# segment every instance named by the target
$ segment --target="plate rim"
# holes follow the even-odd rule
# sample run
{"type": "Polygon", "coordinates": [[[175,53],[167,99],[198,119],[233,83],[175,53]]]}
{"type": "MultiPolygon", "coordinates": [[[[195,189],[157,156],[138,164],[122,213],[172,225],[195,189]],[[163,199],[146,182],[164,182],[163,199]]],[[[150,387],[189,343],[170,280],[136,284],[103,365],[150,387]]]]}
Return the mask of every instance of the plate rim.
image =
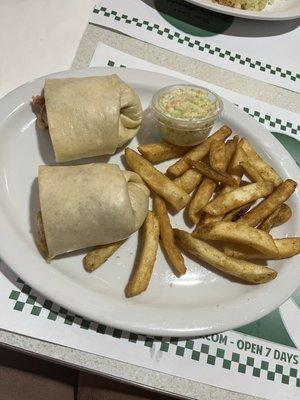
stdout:
{"type": "MultiPolygon", "coordinates": [[[[22,267],[22,263],[15,254],[6,249],[6,240],[9,235],[0,235],[0,255],[4,262],[19,276],[31,286],[46,297],[74,312],[80,315],[85,315],[91,320],[126,331],[135,332],[148,335],[185,337],[216,333],[226,330],[233,329],[240,326],[254,321],[264,316],[276,308],[286,300],[300,284],[300,275],[293,281],[294,285],[282,295],[276,303],[262,309],[256,315],[248,317],[245,321],[221,323],[206,327],[192,326],[189,328],[168,328],[167,326],[159,327],[152,323],[147,326],[139,322],[129,325],[124,321],[112,321],[108,315],[104,316],[92,316],[92,312],[84,310],[80,306],[71,304],[57,297],[53,290],[43,287],[33,280],[26,272],[26,268],[22,267]],[[36,288],[41,286],[41,291],[36,288]]],[[[82,76],[81,74],[91,75],[94,73],[110,74],[113,72],[119,73],[120,76],[128,74],[150,74],[154,77],[181,82],[189,82],[175,77],[155,72],[129,68],[94,67],[96,68],[86,68],[78,70],[67,70],[58,72],[37,78],[22,85],[4,96],[0,101],[0,105],[3,101],[7,101],[16,94],[21,93],[23,88],[41,82],[47,77],[52,77],[64,75],[82,76]]],[[[270,135],[270,142],[273,143],[283,151],[295,170],[299,174],[298,167],[291,156],[278,140],[273,137],[267,129],[241,110],[235,109],[245,118],[265,134],[270,135]]],[[[12,228],[8,220],[4,218],[2,207],[0,207],[0,232],[11,232],[12,228]]],[[[61,283],[70,283],[70,279],[56,273],[61,283]]],[[[229,107],[235,107],[232,103],[223,98],[225,104],[229,105],[229,107]]],[[[72,281],[72,287],[83,288],[76,282],[72,281]]],[[[0,124],[3,122],[2,109],[0,106],[0,124]]],[[[55,271],[49,269],[51,272],[53,280],[55,277],[55,271]]],[[[300,201],[300,195],[298,190],[296,194],[300,201]]],[[[86,287],[84,291],[91,292],[86,287]]]]}
{"type": "Polygon", "coordinates": [[[290,12],[286,12],[282,15],[275,15],[278,13],[269,16],[265,10],[260,11],[242,10],[241,9],[229,7],[230,6],[225,6],[215,3],[211,0],[212,4],[205,3],[201,0],[186,0],[190,3],[203,8],[216,12],[240,18],[247,19],[273,21],[273,22],[278,21],[294,20],[300,18],[300,8],[298,5],[298,11],[296,8],[296,15],[290,12]]]}

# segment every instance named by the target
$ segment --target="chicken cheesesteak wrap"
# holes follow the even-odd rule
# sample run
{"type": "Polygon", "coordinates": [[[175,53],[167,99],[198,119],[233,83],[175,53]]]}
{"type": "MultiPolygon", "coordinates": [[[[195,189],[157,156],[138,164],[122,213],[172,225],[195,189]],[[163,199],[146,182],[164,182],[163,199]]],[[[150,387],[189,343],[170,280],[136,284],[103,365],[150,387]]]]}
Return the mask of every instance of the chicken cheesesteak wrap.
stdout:
{"type": "Polygon", "coordinates": [[[139,96],[115,74],[108,76],[100,76],[80,78],[52,79],[46,79],[42,96],[33,96],[33,104],[38,110],[37,125],[44,130],[48,127],[53,147],[56,161],[63,162],[89,157],[115,153],[116,149],[124,144],[137,134],[142,121],[142,109],[139,96]]]}
{"type": "Polygon", "coordinates": [[[40,166],[38,180],[41,211],[49,259],[64,253],[88,247],[116,242],[126,238],[139,229],[144,221],[148,209],[149,191],[139,176],[133,172],[120,170],[117,165],[100,163],[74,166],[40,166]]]}

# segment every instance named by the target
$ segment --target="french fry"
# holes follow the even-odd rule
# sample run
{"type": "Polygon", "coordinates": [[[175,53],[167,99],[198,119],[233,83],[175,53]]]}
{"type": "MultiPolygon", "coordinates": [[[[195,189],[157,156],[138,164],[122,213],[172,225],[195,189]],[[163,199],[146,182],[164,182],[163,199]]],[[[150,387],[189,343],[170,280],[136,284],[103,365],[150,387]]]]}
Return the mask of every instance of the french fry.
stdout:
{"type": "Polygon", "coordinates": [[[203,176],[200,172],[196,170],[191,168],[192,169],[189,169],[181,175],[173,180],[173,182],[184,190],[188,193],[190,193],[199,185],[203,178],[203,176]]]}
{"type": "MultiPolygon", "coordinates": [[[[220,215],[228,213],[232,210],[242,206],[258,199],[266,196],[272,192],[273,188],[273,184],[270,182],[257,182],[245,186],[239,187],[227,193],[223,193],[214,199],[203,208],[203,211],[213,215],[220,215]]],[[[248,214],[245,214],[239,221],[243,219],[248,214]]]]}
{"type": "Polygon", "coordinates": [[[163,199],[156,195],[154,198],[154,202],[155,212],[159,222],[160,233],[160,237],[165,251],[170,262],[177,276],[180,276],[186,273],[186,268],[183,257],[181,253],[175,243],[173,231],[170,222],[167,210],[165,203],[163,199]]]}
{"type": "MultiPolygon", "coordinates": [[[[270,194],[267,198],[239,219],[238,222],[241,222],[251,226],[256,226],[260,223],[272,213],[274,212],[276,208],[286,201],[292,194],[295,190],[297,186],[296,182],[290,179],[287,179],[278,186],[274,192],[270,194]]],[[[251,185],[256,185],[260,183],[258,183],[251,185]]],[[[266,197],[264,195],[260,197],[266,197]]]]}
{"type": "MultiPolygon", "coordinates": [[[[241,186],[245,183],[242,179],[243,175],[243,170],[240,164],[242,161],[246,159],[246,154],[243,150],[241,145],[241,141],[239,141],[236,145],[236,150],[232,157],[228,167],[227,168],[228,173],[234,178],[237,184],[236,186],[241,186]]],[[[220,195],[231,192],[235,187],[230,185],[226,185],[220,189],[215,198],[216,198],[220,195]]],[[[238,138],[238,135],[233,138],[238,138]]]]}
{"type": "Polygon", "coordinates": [[[191,150],[191,147],[185,147],[177,146],[173,144],[166,142],[159,143],[154,143],[146,144],[138,146],[138,150],[146,159],[152,163],[159,163],[171,159],[179,157],[191,150]]]}
{"type": "Polygon", "coordinates": [[[223,221],[235,221],[243,215],[250,209],[254,202],[252,202],[247,204],[246,204],[231,211],[224,216],[223,221]]]}
{"type": "Polygon", "coordinates": [[[224,183],[228,185],[234,186],[238,186],[234,178],[233,178],[228,174],[224,172],[218,172],[205,163],[201,161],[195,161],[188,159],[186,159],[187,163],[188,163],[196,169],[202,174],[215,181],[215,182],[219,182],[224,183]]]}
{"type": "Polygon", "coordinates": [[[42,217],[41,211],[40,210],[37,214],[37,232],[36,243],[39,250],[47,262],[49,263],[51,259],[49,257],[49,253],[45,235],[44,227],[42,217]]]}
{"type": "Polygon", "coordinates": [[[151,163],[136,152],[129,148],[125,148],[125,159],[127,163],[132,170],[140,175],[142,179],[146,182],[151,189],[167,201],[173,206],[176,211],[178,211],[186,206],[190,199],[189,195],[181,188],[174,183],[170,179],[155,168],[151,163]]]}
{"type": "Polygon", "coordinates": [[[275,257],[279,254],[277,248],[271,235],[266,232],[260,230],[240,223],[222,221],[216,223],[201,225],[197,227],[192,236],[199,239],[208,240],[213,240],[238,243],[246,245],[270,257],[275,257]]]}
{"type": "Polygon", "coordinates": [[[223,219],[224,215],[212,215],[205,213],[202,219],[201,221],[200,219],[200,223],[205,224],[207,224],[220,221],[223,219]]]}
{"type": "Polygon", "coordinates": [[[226,193],[228,193],[237,188],[238,187],[236,187],[225,185],[225,186],[220,188],[220,189],[217,193],[214,199],[215,199],[220,196],[226,193]]]}
{"type": "Polygon", "coordinates": [[[240,182],[243,175],[243,170],[241,166],[240,167],[240,162],[245,161],[245,153],[242,148],[241,140],[237,143],[236,148],[236,150],[227,169],[229,174],[235,179],[238,185],[239,185],[240,182]]]}
{"type": "MultiPolygon", "coordinates": [[[[220,195],[231,192],[232,190],[236,189],[236,185],[235,187],[226,185],[219,190],[215,198],[219,196],[220,195]]],[[[248,183],[250,182],[240,179],[238,183],[238,186],[242,187],[250,184],[248,183]]]]}
{"type": "Polygon", "coordinates": [[[226,160],[226,149],[224,141],[218,140],[213,140],[210,145],[209,160],[210,164],[215,171],[219,172],[223,172],[225,168],[224,168],[226,160]]]}
{"type": "Polygon", "coordinates": [[[250,180],[250,181],[255,182],[263,181],[263,179],[262,177],[256,168],[247,161],[242,161],[241,163],[240,161],[240,166],[241,166],[244,172],[250,180]]]}
{"type": "Polygon", "coordinates": [[[227,243],[223,245],[223,250],[226,255],[237,259],[267,259],[267,256],[245,245],[233,243],[227,243]]]}
{"type": "MultiPolygon", "coordinates": [[[[215,215],[211,215],[207,213],[204,216],[202,221],[204,224],[221,221],[221,220],[228,221],[235,221],[240,217],[243,215],[250,209],[254,202],[253,202],[246,204],[235,209],[234,209],[226,214],[215,215]]],[[[214,200],[216,199],[222,194],[231,192],[235,188],[228,186],[226,186],[220,190],[216,195],[214,198],[214,200]]]]}
{"type": "MultiPolygon", "coordinates": [[[[235,162],[239,162],[240,156],[241,155],[237,156],[236,153],[238,146],[239,138],[236,134],[232,139],[227,141],[226,144],[225,154],[226,154],[225,168],[223,172],[224,172],[231,169],[230,175],[235,166],[235,162]]],[[[232,190],[237,186],[239,185],[241,178],[242,174],[241,170],[241,175],[239,179],[235,177],[233,178],[237,181],[238,185],[233,186],[225,185],[222,189],[218,191],[217,196],[222,193],[228,192],[232,190]]],[[[240,154],[240,150],[239,149],[238,154],[240,154]]]]}
{"type": "Polygon", "coordinates": [[[274,186],[278,186],[282,183],[282,179],[281,178],[273,168],[264,160],[257,153],[250,143],[244,138],[242,140],[241,138],[241,143],[242,149],[243,149],[247,156],[247,160],[249,161],[252,166],[253,164],[264,180],[266,180],[272,182],[274,186]]]}
{"type": "Polygon", "coordinates": [[[277,272],[267,267],[255,264],[242,260],[238,260],[227,255],[208,244],[198,239],[193,238],[188,232],[176,229],[174,231],[176,239],[182,248],[197,258],[211,265],[221,271],[229,275],[234,276],[244,281],[256,284],[261,283],[265,283],[273,279],[277,276],[277,272]]]}
{"type": "MultiPolygon", "coordinates": [[[[224,172],[226,171],[234,154],[235,154],[237,144],[239,140],[239,138],[236,134],[232,139],[227,141],[225,145],[225,159],[224,172]]],[[[224,215],[215,216],[205,213],[202,219],[202,223],[207,224],[205,223],[210,223],[220,221],[223,219],[224,215]]],[[[215,198],[219,195],[221,191],[220,191],[216,194],[215,198]]],[[[230,187],[230,191],[234,188],[230,187]]],[[[229,185],[225,187],[229,188],[229,185]]]]}
{"type": "Polygon", "coordinates": [[[284,223],[290,219],[292,215],[292,211],[290,207],[286,204],[282,204],[260,224],[258,228],[264,231],[269,232],[273,227],[278,226],[284,223]]]}
{"type": "Polygon", "coordinates": [[[289,238],[275,239],[275,243],[278,249],[279,253],[278,259],[288,258],[296,255],[300,254],[300,237],[291,237],[289,238]]]}
{"type": "Polygon", "coordinates": [[[143,246],[137,264],[134,268],[133,272],[125,289],[125,293],[126,297],[132,297],[137,295],[141,293],[146,290],[149,284],[153,269],[156,258],[159,240],[159,223],[157,218],[153,212],[149,211],[146,218],[142,228],[143,230],[143,246]]]}
{"type": "MultiPolygon", "coordinates": [[[[188,215],[190,220],[196,225],[201,220],[202,214],[201,210],[209,201],[215,190],[218,184],[213,180],[205,176],[191,200],[188,206],[188,215]]],[[[220,148],[219,143],[222,143],[221,147],[224,151],[221,151],[220,157],[214,156],[210,158],[211,167],[214,168],[218,167],[220,171],[218,172],[222,174],[226,169],[228,158],[226,161],[226,146],[229,147],[229,144],[225,146],[224,142],[220,141],[212,141],[211,146],[215,146],[214,143],[218,143],[215,149],[210,148],[210,152],[215,152],[220,148]],[[217,165],[214,163],[217,162],[217,165]]]]}
{"type": "Polygon", "coordinates": [[[225,167],[225,172],[229,166],[232,159],[236,151],[237,146],[239,139],[239,138],[236,134],[233,138],[233,139],[228,140],[225,145],[225,160],[226,158],[225,167]]]}
{"type": "Polygon", "coordinates": [[[300,254],[300,237],[293,237],[289,238],[273,239],[278,250],[278,255],[275,257],[269,257],[262,253],[256,251],[252,249],[247,246],[240,246],[242,245],[237,246],[233,244],[226,244],[226,247],[224,247],[224,252],[229,256],[239,259],[276,259],[274,260],[289,258],[294,256],[300,254]]]}
{"type": "Polygon", "coordinates": [[[174,164],[169,167],[167,171],[168,175],[174,178],[179,176],[189,169],[190,165],[186,162],[186,158],[190,159],[195,161],[203,159],[209,152],[211,142],[216,139],[219,140],[225,140],[232,132],[230,128],[226,126],[220,127],[220,129],[197,146],[184,155],[183,157],[174,164]]]}
{"type": "Polygon", "coordinates": [[[205,177],[199,186],[191,200],[188,206],[188,215],[190,220],[195,224],[199,223],[201,216],[201,211],[203,208],[209,201],[216,187],[216,182],[206,177],[205,177]]]}
{"type": "Polygon", "coordinates": [[[92,272],[101,266],[101,265],[107,261],[107,259],[113,255],[125,241],[126,240],[122,240],[122,241],[117,242],[100,246],[91,251],[84,257],[83,262],[84,267],[87,272],[92,272]]]}

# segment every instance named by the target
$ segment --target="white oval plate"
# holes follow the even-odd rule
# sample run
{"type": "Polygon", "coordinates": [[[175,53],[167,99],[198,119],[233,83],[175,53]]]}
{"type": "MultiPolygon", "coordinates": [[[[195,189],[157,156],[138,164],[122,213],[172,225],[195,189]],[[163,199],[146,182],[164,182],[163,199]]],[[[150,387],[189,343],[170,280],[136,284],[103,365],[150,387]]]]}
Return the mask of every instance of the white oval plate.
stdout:
{"type": "Polygon", "coordinates": [[[277,0],[272,4],[267,5],[264,10],[260,11],[256,11],[244,10],[221,5],[217,3],[212,0],[186,0],[201,7],[217,12],[238,17],[243,18],[252,19],[273,21],[284,20],[289,20],[296,19],[300,17],[300,4],[299,0],[277,0]]]}
{"type": "MultiPolygon", "coordinates": [[[[36,132],[35,125],[36,118],[31,109],[31,96],[40,92],[44,84],[44,77],[24,85],[10,93],[0,101],[0,255],[19,276],[45,296],[68,309],[98,322],[126,330],[155,335],[187,336],[209,334],[243,325],[261,317],[274,309],[292,294],[300,282],[299,258],[270,263],[279,273],[277,279],[267,284],[254,286],[236,282],[218,273],[214,269],[202,267],[193,260],[186,257],[188,273],[180,279],[175,278],[160,249],[148,291],[132,299],[125,299],[124,290],[134,263],[137,246],[138,235],[134,234],[104,265],[92,274],[85,272],[82,266],[82,258],[85,252],[74,253],[58,258],[49,265],[44,262],[35,245],[33,234],[37,212],[39,208],[36,176],[38,165],[55,163],[48,132],[36,132]]],[[[224,115],[219,125],[226,123],[241,135],[249,138],[261,155],[273,165],[283,177],[299,178],[299,170],[292,158],[277,140],[261,125],[228,101],[224,100],[224,115]]],[[[145,109],[155,91],[166,85],[183,83],[178,79],[152,72],[127,69],[96,68],[84,70],[59,72],[50,76],[59,78],[99,75],[107,75],[115,72],[138,92],[145,109]]],[[[299,191],[289,202],[294,211],[293,219],[278,230],[278,236],[299,234],[299,191]]],[[[139,142],[152,142],[158,139],[157,131],[145,116],[142,130],[129,146],[135,149],[139,142]]],[[[172,218],[172,225],[187,229],[181,212],[172,218]]],[[[111,157],[103,157],[102,160],[122,164],[122,151],[111,157]]],[[[164,171],[170,162],[166,162],[159,167],[164,171]]]]}

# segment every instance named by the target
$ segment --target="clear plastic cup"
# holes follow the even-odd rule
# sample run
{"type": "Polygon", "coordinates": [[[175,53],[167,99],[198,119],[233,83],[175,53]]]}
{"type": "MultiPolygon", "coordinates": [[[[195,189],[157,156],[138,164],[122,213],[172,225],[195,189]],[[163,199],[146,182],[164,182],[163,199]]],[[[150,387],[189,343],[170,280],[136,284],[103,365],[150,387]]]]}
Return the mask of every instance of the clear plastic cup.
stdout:
{"type": "Polygon", "coordinates": [[[193,146],[203,142],[209,134],[215,122],[221,115],[223,108],[223,104],[221,98],[213,92],[206,88],[194,85],[185,85],[174,85],[163,88],[154,94],[150,106],[153,118],[155,119],[162,134],[165,140],[173,144],[180,146],[193,146]],[[176,90],[185,88],[200,91],[207,93],[207,98],[216,104],[215,110],[204,117],[198,118],[180,118],[172,116],[161,108],[158,101],[161,97],[176,90]]]}

